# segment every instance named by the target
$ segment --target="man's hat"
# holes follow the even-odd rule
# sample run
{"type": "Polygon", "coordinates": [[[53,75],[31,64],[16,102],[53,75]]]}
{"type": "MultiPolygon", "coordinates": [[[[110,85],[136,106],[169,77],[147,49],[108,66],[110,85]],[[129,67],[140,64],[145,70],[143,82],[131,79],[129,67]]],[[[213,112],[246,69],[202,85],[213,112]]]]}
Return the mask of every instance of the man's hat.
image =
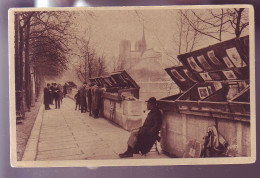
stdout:
{"type": "Polygon", "coordinates": [[[146,102],[153,104],[155,104],[157,101],[155,97],[150,97],[152,98],[149,98],[146,102]]]}

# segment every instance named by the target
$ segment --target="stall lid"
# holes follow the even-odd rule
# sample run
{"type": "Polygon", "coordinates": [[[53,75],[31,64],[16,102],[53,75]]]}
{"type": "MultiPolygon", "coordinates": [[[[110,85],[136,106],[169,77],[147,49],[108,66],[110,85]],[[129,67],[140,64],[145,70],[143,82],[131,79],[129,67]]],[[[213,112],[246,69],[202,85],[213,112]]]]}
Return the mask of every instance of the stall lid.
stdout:
{"type": "Polygon", "coordinates": [[[222,42],[191,52],[179,55],[178,58],[181,62],[200,82],[211,81],[236,80],[249,80],[249,36],[244,36],[246,37],[236,38],[222,42]]]}
{"type": "Polygon", "coordinates": [[[117,85],[114,79],[110,76],[105,76],[107,77],[102,77],[104,82],[107,86],[108,88],[117,87],[117,85]]]}
{"type": "Polygon", "coordinates": [[[198,82],[198,80],[186,67],[182,66],[174,66],[172,67],[164,69],[171,78],[178,86],[182,91],[186,91],[188,89],[197,82],[198,82]]]}
{"type": "Polygon", "coordinates": [[[249,86],[247,87],[236,96],[230,101],[237,102],[245,102],[250,103],[250,88],[249,86]]]}
{"type": "Polygon", "coordinates": [[[96,82],[95,78],[89,78],[90,83],[92,84],[96,83],[96,82]]]}
{"type": "Polygon", "coordinates": [[[118,87],[123,89],[128,88],[133,88],[138,89],[140,88],[137,84],[125,70],[121,71],[115,72],[110,75],[115,82],[118,87]]]}

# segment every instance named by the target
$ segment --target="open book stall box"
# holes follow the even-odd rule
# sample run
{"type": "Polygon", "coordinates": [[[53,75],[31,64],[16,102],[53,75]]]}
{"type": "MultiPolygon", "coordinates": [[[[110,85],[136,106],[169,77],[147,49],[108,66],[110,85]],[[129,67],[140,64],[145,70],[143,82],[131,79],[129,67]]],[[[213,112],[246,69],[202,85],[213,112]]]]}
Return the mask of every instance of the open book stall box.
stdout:
{"type": "MultiPolygon", "coordinates": [[[[205,141],[205,136],[208,132],[208,128],[212,126],[217,130],[217,136],[221,137],[229,148],[234,148],[232,152],[227,150],[223,156],[233,156],[237,157],[241,156],[250,157],[251,153],[250,114],[250,91],[249,68],[249,36],[244,36],[215,44],[189,53],[179,55],[178,58],[183,65],[167,68],[165,69],[175,83],[178,85],[182,92],[176,95],[160,99],[159,106],[163,113],[163,122],[161,132],[161,147],[166,152],[181,157],[199,157],[201,151],[194,151],[193,154],[187,154],[187,147],[190,141],[196,141],[191,145],[195,146],[194,150],[201,150],[205,141]]],[[[215,156],[221,156],[216,154],[215,156]]]]}
{"type": "Polygon", "coordinates": [[[110,75],[102,77],[92,78],[90,80],[91,83],[97,83],[106,88],[106,90],[103,95],[103,116],[107,119],[113,122],[127,130],[132,130],[138,128],[142,126],[142,101],[139,101],[139,92],[140,88],[137,84],[126,71],[118,71],[110,74],[110,75]]]}

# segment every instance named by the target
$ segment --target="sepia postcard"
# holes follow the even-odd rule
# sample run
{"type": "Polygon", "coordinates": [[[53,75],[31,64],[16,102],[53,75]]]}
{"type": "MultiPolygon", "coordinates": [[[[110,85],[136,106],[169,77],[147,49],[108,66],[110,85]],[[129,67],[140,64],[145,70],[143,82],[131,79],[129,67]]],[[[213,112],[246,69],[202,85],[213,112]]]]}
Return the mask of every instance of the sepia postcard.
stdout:
{"type": "Polygon", "coordinates": [[[254,10],[252,5],[210,5],[204,6],[111,7],[61,8],[31,8],[9,9],[9,16],[10,136],[11,166],[16,167],[86,167],[119,166],[180,165],[230,164],[245,164],[254,163],[256,159],[256,122],[255,99],[255,53],[254,10]]]}

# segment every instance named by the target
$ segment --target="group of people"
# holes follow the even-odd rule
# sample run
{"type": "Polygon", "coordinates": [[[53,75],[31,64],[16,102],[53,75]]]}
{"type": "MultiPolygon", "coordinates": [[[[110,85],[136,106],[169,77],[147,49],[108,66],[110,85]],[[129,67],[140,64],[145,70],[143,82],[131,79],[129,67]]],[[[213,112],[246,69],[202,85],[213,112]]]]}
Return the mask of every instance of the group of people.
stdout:
{"type": "Polygon", "coordinates": [[[54,105],[54,101],[55,103],[55,109],[59,109],[62,102],[63,97],[66,97],[67,91],[67,86],[66,82],[65,84],[62,88],[61,84],[58,84],[54,83],[50,84],[48,83],[46,87],[44,89],[44,100],[45,110],[49,110],[50,109],[50,105],[54,105]]]}
{"type": "Polygon", "coordinates": [[[83,84],[83,85],[78,91],[74,97],[74,98],[76,102],[76,106],[75,110],[77,110],[77,107],[82,113],[87,112],[89,112],[89,115],[95,117],[93,118],[97,118],[102,115],[103,102],[103,94],[105,90],[105,88],[101,85],[97,83],[92,83],[88,85],[85,81],[83,84]]]}
{"type": "MultiPolygon", "coordinates": [[[[160,141],[159,133],[162,123],[162,115],[158,107],[156,98],[152,97],[147,101],[147,108],[150,112],[148,114],[143,126],[137,129],[132,131],[127,143],[128,146],[126,151],[118,155],[121,158],[133,157],[133,154],[138,154],[140,153],[145,154],[149,152],[156,140],[160,141]]],[[[89,115],[97,118],[102,115],[103,105],[103,93],[105,92],[105,88],[101,85],[97,83],[92,83],[88,85],[87,83],[83,83],[83,85],[78,91],[74,97],[76,102],[76,106],[75,110],[79,109],[82,113],[85,112],[89,112],[89,115]]],[[[47,84],[47,87],[44,88],[44,102],[46,110],[50,109],[49,104],[53,104],[53,100],[55,100],[55,104],[56,108],[60,108],[60,103],[62,103],[62,98],[66,96],[67,91],[66,84],[63,87],[63,91],[60,84],[47,84]]]]}

